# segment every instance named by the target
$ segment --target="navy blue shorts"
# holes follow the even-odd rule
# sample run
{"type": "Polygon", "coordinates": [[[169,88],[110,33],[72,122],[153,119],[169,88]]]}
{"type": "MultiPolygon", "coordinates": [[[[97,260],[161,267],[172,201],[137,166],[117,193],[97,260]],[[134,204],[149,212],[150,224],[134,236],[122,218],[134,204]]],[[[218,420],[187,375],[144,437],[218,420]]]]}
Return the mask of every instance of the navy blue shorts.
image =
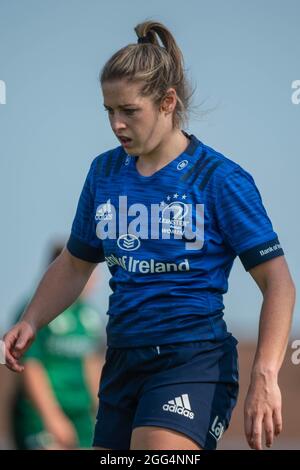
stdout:
{"type": "Polygon", "coordinates": [[[231,336],[223,342],[201,341],[132,348],[108,348],[106,352],[106,361],[102,370],[99,391],[99,405],[93,445],[110,449],[130,450],[131,435],[134,428],[141,426],[157,426],[177,431],[191,438],[203,449],[215,449],[218,441],[228,426],[238,395],[238,366],[236,345],[238,341],[231,336]]]}

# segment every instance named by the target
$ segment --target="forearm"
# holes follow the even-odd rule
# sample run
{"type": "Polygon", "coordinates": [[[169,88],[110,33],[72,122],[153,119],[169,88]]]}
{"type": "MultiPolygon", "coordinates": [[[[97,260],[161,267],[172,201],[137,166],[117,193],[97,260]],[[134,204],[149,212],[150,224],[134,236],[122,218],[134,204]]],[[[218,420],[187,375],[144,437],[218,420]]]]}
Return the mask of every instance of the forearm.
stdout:
{"type": "Polygon", "coordinates": [[[254,360],[252,372],[252,376],[268,375],[273,376],[277,376],[283,361],[287,346],[295,301],[295,289],[292,282],[288,282],[272,283],[267,286],[263,294],[264,298],[261,311],[259,327],[259,334],[257,348],[254,360]]]}
{"type": "Polygon", "coordinates": [[[71,255],[65,250],[50,266],[42,278],[33,297],[24,312],[22,319],[32,323],[37,330],[51,321],[59,314],[69,307],[79,296],[87,282],[95,266],[90,263],[80,262],[80,265],[85,267],[79,269],[73,261],[71,255]]]}
{"type": "Polygon", "coordinates": [[[258,450],[262,449],[262,434],[264,430],[266,446],[271,447],[275,435],[279,435],[282,429],[282,401],[280,389],[278,385],[278,373],[282,364],[287,347],[295,301],[295,287],[284,256],[279,256],[258,265],[251,269],[250,273],[255,280],[263,295],[263,301],[260,318],[258,342],[252,370],[250,383],[244,406],[245,432],[250,447],[258,450]]]}

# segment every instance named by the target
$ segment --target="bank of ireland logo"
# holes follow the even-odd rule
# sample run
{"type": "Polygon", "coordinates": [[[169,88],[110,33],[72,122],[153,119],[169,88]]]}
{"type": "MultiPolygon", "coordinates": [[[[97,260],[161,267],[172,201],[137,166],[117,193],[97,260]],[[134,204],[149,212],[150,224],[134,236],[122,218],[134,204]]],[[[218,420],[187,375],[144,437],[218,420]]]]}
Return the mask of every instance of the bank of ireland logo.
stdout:
{"type": "Polygon", "coordinates": [[[120,249],[128,251],[134,251],[138,249],[140,247],[141,243],[138,237],[132,234],[123,234],[118,238],[117,243],[120,249]]]}
{"type": "Polygon", "coordinates": [[[185,168],[188,164],[188,160],[182,160],[182,161],[178,163],[177,168],[177,170],[181,170],[185,168]]]}

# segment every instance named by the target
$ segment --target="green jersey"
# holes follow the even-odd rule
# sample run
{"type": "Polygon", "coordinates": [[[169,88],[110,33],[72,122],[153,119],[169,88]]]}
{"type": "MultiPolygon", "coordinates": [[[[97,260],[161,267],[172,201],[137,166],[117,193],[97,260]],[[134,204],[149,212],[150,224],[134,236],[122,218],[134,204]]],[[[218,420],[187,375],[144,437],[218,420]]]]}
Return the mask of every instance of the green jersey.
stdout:
{"type": "MultiPolygon", "coordinates": [[[[54,320],[39,331],[35,340],[24,356],[24,362],[33,359],[38,360],[43,365],[54,394],[60,406],[64,412],[71,420],[76,428],[81,447],[90,446],[94,423],[92,417],[92,410],[93,400],[85,379],[84,358],[103,347],[104,336],[99,313],[93,308],[79,299],[71,306],[54,320]]],[[[30,400],[23,393],[18,401],[16,421],[19,440],[26,447],[35,447],[34,442],[30,443],[30,439],[35,440],[34,436],[42,431],[44,427],[41,418],[30,400]]]]}

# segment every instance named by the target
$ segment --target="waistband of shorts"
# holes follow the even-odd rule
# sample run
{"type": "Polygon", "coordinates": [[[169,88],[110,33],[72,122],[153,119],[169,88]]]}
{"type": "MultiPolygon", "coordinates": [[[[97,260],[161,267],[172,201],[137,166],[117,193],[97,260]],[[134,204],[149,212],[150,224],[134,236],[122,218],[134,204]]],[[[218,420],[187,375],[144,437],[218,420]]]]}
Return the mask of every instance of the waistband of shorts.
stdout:
{"type": "Polygon", "coordinates": [[[212,350],[221,347],[230,349],[234,348],[238,344],[238,340],[229,332],[227,338],[216,340],[194,340],[175,342],[155,344],[150,345],[118,347],[112,346],[108,346],[107,349],[111,350],[122,351],[131,350],[129,351],[137,350],[141,351],[144,350],[146,351],[155,348],[159,348],[160,351],[171,349],[186,348],[191,348],[207,350],[212,350]]]}

